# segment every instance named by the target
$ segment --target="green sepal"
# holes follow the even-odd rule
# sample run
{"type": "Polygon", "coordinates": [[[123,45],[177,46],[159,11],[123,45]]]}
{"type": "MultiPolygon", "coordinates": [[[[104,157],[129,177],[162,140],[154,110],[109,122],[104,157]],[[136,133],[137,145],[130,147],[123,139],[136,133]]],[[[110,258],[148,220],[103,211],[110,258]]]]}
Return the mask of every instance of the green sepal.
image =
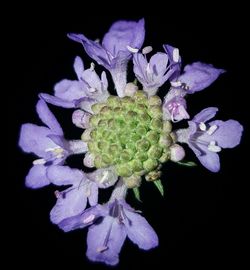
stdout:
{"type": "Polygon", "coordinates": [[[194,162],[192,161],[180,161],[176,163],[179,163],[177,164],[188,167],[193,167],[198,165],[194,162]]]}
{"type": "Polygon", "coordinates": [[[164,188],[160,179],[158,180],[153,181],[153,182],[162,196],[164,196],[164,188]]]}
{"type": "Polygon", "coordinates": [[[138,187],[134,187],[133,190],[134,195],[136,199],[140,202],[142,202],[140,198],[140,192],[138,187]]]}

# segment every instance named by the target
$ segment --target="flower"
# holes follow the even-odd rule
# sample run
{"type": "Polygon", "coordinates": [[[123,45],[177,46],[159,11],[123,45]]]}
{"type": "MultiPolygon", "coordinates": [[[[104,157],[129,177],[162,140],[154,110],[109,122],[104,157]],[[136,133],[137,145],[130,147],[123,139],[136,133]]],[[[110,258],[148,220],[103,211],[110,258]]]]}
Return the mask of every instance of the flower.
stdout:
{"type": "Polygon", "coordinates": [[[108,88],[108,83],[105,72],[101,73],[101,80],[94,69],[94,64],[92,63],[89,69],[84,70],[84,65],[82,60],[78,55],[74,62],[74,69],[77,76],[78,80],[71,80],[65,79],[57,83],[54,88],[55,96],[50,95],[45,93],[41,93],[40,97],[45,100],[45,101],[54,105],[66,108],[73,108],[80,107],[86,111],[91,112],[91,105],[95,104],[95,103],[104,101],[109,95],[107,88],[108,88]]]}
{"type": "Polygon", "coordinates": [[[132,55],[132,52],[136,51],[141,48],[144,41],[145,32],[144,25],[144,19],[142,19],[137,22],[131,21],[118,21],[114,23],[106,34],[103,39],[102,44],[98,42],[90,40],[81,34],[68,34],[68,37],[73,40],[82,44],[87,54],[92,58],[99,64],[105,67],[111,73],[117,92],[120,97],[124,97],[124,91],[126,84],[126,74],[127,64],[132,55]]]}
{"type": "Polygon", "coordinates": [[[155,95],[159,87],[163,85],[173,73],[175,69],[171,69],[171,65],[169,65],[168,55],[164,53],[158,52],[152,56],[148,64],[146,57],[146,56],[140,53],[135,53],[133,56],[134,72],[138,80],[142,83],[144,91],[148,93],[149,96],[155,95]]]}
{"type": "Polygon", "coordinates": [[[33,188],[39,188],[50,184],[50,181],[47,176],[47,169],[52,165],[63,164],[68,155],[73,154],[79,153],[83,153],[87,151],[87,145],[80,140],[70,141],[66,141],[63,136],[63,132],[59,124],[54,116],[51,112],[46,104],[43,100],[39,100],[36,107],[37,112],[41,120],[47,127],[43,126],[39,126],[29,123],[23,124],[21,128],[20,136],[19,141],[19,145],[22,149],[24,151],[28,153],[33,153],[40,158],[33,161],[33,166],[26,177],[26,186],[33,188]]]}
{"type": "Polygon", "coordinates": [[[204,167],[213,172],[218,172],[220,169],[220,164],[219,157],[217,153],[220,152],[222,148],[232,148],[236,146],[240,143],[241,136],[243,131],[243,127],[239,123],[238,121],[232,120],[224,121],[218,120],[212,121],[207,123],[210,119],[214,117],[218,109],[214,107],[210,107],[203,110],[194,117],[193,120],[188,122],[190,128],[186,129],[180,129],[176,131],[177,139],[179,142],[186,143],[192,149],[199,160],[204,167]]]}
{"type": "Polygon", "coordinates": [[[51,183],[61,186],[62,185],[72,185],[65,190],[60,192],[56,190],[55,194],[57,198],[56,204],[51,211],[50,218],[53,223],[57,224],[61,221],[66,218],[71,217],[80,213],[86,208],[88,199],[90,206],[96,205],[98,201],[98,185],[94,181],[90,181],[86,174],[80,170],[76,169],[72,169],[67,166],[62,166],[57,165],[49,167],[47,171],[47,176],[51,183]]]}
{"type": "Polygon", "coordinates": [[[110,202],[103,206],[99,205],[89,209],[77,216],[63,220],[58,226],[65,231],[68,231],[84,227],[91,225],[88,232],[87,241],[88,247],[87,252],[87,256],[91,261],[103,262],[109,265],[116,265],[119,261],[119,254],[122,247],[127,236],[134,243],[141,249],[148,250],[158,246],[158,238],[156,233],[146,220],[133,209],[122,199],[118,200],[116,199],[112,202],[110,202]]]}

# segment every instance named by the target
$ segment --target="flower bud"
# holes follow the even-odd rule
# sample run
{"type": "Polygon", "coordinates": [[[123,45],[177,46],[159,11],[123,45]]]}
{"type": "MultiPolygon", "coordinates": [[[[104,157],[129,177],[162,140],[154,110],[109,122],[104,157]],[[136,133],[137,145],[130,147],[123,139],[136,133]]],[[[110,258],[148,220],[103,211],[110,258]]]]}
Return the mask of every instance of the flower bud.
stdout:
{"type": "Polygon", "coordinates": [[[170,147],[170,159],[175,162],[177,162],[181,160],[185,157],[185,152],[182,146],[178,145],[179,144],[175,144],[170,147]]]}

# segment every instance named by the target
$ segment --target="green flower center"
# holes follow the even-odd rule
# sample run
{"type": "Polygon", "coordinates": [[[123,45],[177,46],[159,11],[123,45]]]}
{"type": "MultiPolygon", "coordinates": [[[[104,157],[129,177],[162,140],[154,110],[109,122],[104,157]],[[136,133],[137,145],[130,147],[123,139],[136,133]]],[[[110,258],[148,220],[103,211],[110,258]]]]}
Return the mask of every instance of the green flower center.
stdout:
{"type": "Polygon", "coordinates": [[[82,140],[88,143],[88,150],[94,157],[94,164],[96,168],[100,168],[114,166],[118,176],[126,177],[148,175],[149,182],[153,171],[159,170],[161,163],[166,162],[169,158],[169,146],[173,143],[170,135],[171,129],[171,125],[169,121],[163,121],[162,116],[162,104],[161,100],[158,96],[154,96],[147,98],[146,94],[142,91],[138,91],[131,97],[127,97],[120,98],[116,96],[110,96],[105,103],[97,103],[92,106],[93,114],[90,119],[90,128],[86,129],[82,135],[82,140]]]}

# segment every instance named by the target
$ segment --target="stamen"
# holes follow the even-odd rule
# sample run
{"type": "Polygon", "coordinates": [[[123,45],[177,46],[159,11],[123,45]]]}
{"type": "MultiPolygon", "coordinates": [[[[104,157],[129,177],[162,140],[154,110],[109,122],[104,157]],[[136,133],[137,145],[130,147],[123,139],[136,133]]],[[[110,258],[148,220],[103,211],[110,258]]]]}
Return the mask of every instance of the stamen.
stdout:
{"type": "Polygon", "coordinates": [[[127,44],[127,48],[130,52],[134,53],[138,53],[139,49],[131,47],[128,45],[127,44]]]}
{"type": "Polygon", "coordinates": [[[57,190],[54,192],[56,199],[57,197],[57,199],[61,197],[61,193],[57,190]]]}
{"type": "Polygon", "coordinates": [[[175,87],[179,87],[183,84],[179,81],[171,81],[170,84],[171,82],[171,86],[175,87]]]}
{"type": "Polygon", "coordinates": [[[90,94],[91,93],[97,92],[97,89],[92,87],[90,87],[89,90],[90,94]]]}
{"type": "Polygon", "coordinates": [[[206,131],[206,124],[204,122],[200,122],[199,126],[200,130],[205,131],[206,131]]]}
{"type": "Polygon", "coordinates": [[[142,53],[143,54],[145,55],[146,54],[150,53],[153,49],[151,46],[147,46],[143,48],[142,53]]]}
{"type": "Polygon", "coordinates": [[[176,47],[173,51],[173,61],[175,62],[179,62],[179,49],[177,48],[176,47]]]}
{"type": "Polygon", "coordinates": [[[37,159],[33,161],[33,165],[42,165],[46,163],[46,160],[44,159],[37,159]]]}
{"type": "Polygon", "coordinates": [[[95,67],[95,65],[92,61],[90,67],[91,72],[92,71],[94,71],[95,67]]]}
{"type": "Polygon", "coordinates": [[[63,149],[59,146],[55,146],[57,147],[49,148],[45,149],[45,152],[52,152],[60,150],[58,149],[63,149]]]}
{"type": "Polygon", "coordinates": [[[221,151],[221,147],[217,146],[215,141],[211,141],[209,145],[208,146],[208,150],[212,152],[215,152],[216,153],[221,151]]]}
{"type": "Polygon", "coordinates": [[[207,134],[211,135],[217,130],[218,126],[214,125],[213,125],[208,129],[207,134]]]}
{"type": "Polygon", "coordinates": [[[92,222],[95,218],[95,216],[96,215],[92,214],[90,215],[83,220],[83,223],[86,224],[92,222]]]}

